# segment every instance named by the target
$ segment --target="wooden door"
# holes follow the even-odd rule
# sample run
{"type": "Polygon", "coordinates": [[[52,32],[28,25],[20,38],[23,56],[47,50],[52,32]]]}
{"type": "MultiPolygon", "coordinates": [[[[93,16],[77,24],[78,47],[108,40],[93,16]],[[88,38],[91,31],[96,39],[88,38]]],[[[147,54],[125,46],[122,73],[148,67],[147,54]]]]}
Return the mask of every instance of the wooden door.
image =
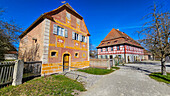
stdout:
{"type": "Polygon", "coordinates": [[[69,54],[64,54],[63,61],[63,71],[65,71],[69,70],[69,54]]]}

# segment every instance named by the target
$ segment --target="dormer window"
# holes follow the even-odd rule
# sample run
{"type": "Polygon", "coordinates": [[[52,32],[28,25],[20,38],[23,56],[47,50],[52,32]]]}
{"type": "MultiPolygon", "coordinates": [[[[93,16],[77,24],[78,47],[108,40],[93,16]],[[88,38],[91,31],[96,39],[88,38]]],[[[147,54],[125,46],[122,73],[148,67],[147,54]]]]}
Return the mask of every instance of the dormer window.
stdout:
{"type": "Polygon", "coordinates": [[[113,43],[117,43],[117,40],[113,42],[113,43]]]}
{"type": "Polygon", "coordinates": [[[107,42],[107,44],[110,44],[110,42],[107,42]]]}

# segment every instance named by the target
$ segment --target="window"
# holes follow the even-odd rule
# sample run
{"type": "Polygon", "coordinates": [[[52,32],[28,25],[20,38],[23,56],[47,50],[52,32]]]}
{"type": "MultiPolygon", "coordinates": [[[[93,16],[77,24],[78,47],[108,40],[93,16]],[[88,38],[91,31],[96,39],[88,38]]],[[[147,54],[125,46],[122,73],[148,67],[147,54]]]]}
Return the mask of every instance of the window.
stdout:
{"type": "Polygon", "coordinates": [[[72,32],[72,39],[75,40],[81,40],[79,39],[80,37],[78,36],[80,35],[74,32],[72,32]]]}
{"type": "Polygon", "coordinates": [[[107,59],[107,55],[105,55],[106,60],[107,59]]]}
{"type": "Polygon", "coordinates": [[[61,27],[56,25],[57,24],[54,24],[53,29],[53,34],[60,35],[58,36],[63,36],[64,38],[64,31],[66,31],[68,29],[64,30],[65,29],[61,27]]]}
{"type": "Polygon", "coordinates": [[[56,52],[51,52],[51,56],[54,57],[56,56],[56,52]]]}
{"type": "Polygon", "coordinates": [[[50,52],[50,56],[51,58],[56,57],[58,57],[58,51],[54,50],[51,50],[50,52]]]}
{"type": "Polygon", "coordinates": [[[81,20],[77,19],[77,24],[80,25],[80,21],[81,20]]]}
{"type": "Polygon", "coordinates": [[[79,38],[78,39],[79,35],[80,34],[75,33],[75,40],[78,40],[79,38]]]}
{"type": "Polygon", "coordinates": [[[75,58],[78,58],[79,56],[78,52],[75,53],[75,58]]]}
{"type": "Polygon", "coordinates": [[[71,20],[71,16],[67,11],[66,14],[67,19],[71,20]]]}
{"type": "Polygon", "coordinates": [[[58,26],[57,27],[57,35],[62,36],[64,36],[64,28],[62,28],[58,26]]]}
{"type": "Polygon", "coordinates": [[[106,48],[106,51],[108,51],[108,48],[106,48]]]}
{"type": "Polygon", "coordinates": [[[111,47],[111,51],[113,51],[113,47],[111,47]]]}
{"type": "Polygon", "coordinates": [[[101,56],[101,60],[103,58],[102,54],[101,56]]]}
{"type": "Polygon", "coordinates": [[[85,38],[86,40],[85,36],[82,35],[82,42],[85,42],[85,38]]]}
{"type": "Polygon", "coordinates": [[[117,46],[117,50],[120,50],[120,46],[117,46]]]}
{"type": "Polygon", "coordinates": [[[101,47],[101,52],[103,52],[102,48],[101,47]]]}
{"type": "Polygon", "coordinates": [[[121,58],[121,55],[118,55],[119,58],[121,58]]]}

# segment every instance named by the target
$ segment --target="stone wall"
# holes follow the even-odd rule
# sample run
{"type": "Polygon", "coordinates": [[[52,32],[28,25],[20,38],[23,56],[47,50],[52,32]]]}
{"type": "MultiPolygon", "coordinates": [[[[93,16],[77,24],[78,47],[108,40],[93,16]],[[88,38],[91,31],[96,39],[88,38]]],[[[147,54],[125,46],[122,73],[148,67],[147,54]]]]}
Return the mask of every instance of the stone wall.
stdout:
{"type": "Polygon", "coordinates": [[[103,68],[108,68],[110,64],[109,63],[109,59],[90,59],[90,67],[103,68]]]}

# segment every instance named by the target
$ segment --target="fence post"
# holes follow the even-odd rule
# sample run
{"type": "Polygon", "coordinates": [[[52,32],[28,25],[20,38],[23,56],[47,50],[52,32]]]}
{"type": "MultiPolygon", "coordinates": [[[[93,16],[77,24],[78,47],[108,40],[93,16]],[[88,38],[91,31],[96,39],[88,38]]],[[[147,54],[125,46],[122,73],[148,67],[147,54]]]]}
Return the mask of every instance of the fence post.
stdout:
{"type": "Polygon", "coordinates": [[[17,60],[14,67],[13,80],[12,85],[14,86],[22,84],[23,73],[24,63],[22,60],[17,60]]]}
{"type": "Polygon", "coordinates": [[[110,62],[110,58],[109,60],[108,58],[107,63],[108,68],[106,69],[111,69],[110,62]]]}

